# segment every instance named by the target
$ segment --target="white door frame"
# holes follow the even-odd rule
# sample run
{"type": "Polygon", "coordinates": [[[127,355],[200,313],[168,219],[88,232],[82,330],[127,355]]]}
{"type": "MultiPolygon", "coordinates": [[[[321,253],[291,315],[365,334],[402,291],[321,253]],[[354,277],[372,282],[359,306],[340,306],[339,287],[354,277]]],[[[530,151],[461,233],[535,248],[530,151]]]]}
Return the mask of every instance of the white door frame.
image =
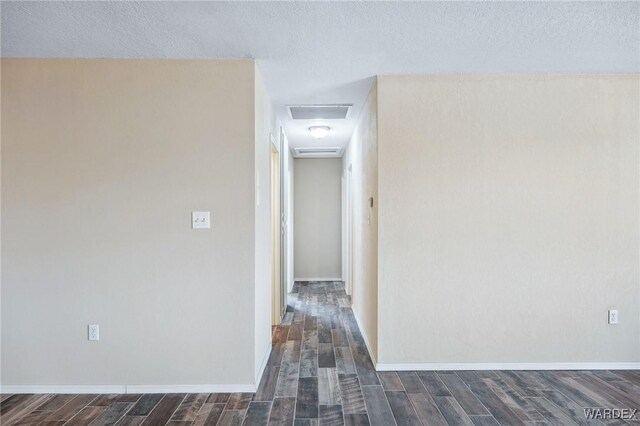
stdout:
{"type": "Polygon", "coordinates": [[[352,295],[353,291],[353,243],[354,245],[353,238],[353,187],[352,164],[349,164],[345,172],[344,180],[345,202],[345,213],[344,220],[345,230],[344,228],[345,242],[344,246],[345,254],[344,259],[345,263],[345,267],[343,272],[345,284],[345,290],[348,295],[352,295]]]}
{"type": "Polygon", "coordinates": [[[271,278],[272,300],[272,325],[279,325],[285,308],[282,303],[282,279],[281,256],[282,237],[281,224],[281,157],[281,153],[278,145],[272,134],[270,134],[270,181],[271,195],[270,199],[271,245],[271,278]]]}
{"type": "Polygon", "coordinates": [[[281,261],[280,266],[280,279],[281,283],[280,290],[281,307],[283,316],[287,306],[287,296],[289,284],[288,281],[288,269],[289,259],[288,254],[289,250],[288,237],[288,203],[290,202],[288,189],[289,183],[289,165],[287,148],[288,144],[282,126],[280,126],[280,133],[279,137],[280,143],[280,150],[279,154],[280,160],[280,257],[281,261]]]}
{"type": "Polygon", "coordinates": [[[285,138],[287,149],[285,154],[288,158],[287,163],[288,167],[287,174],[288,191],[287,222],[287,231],[288,235],[287,248],[287,257],[288,267],[286,272],[287,274],[287,291],[290,292],[293,290],[294,281],[294,224],[295,220],[294,213],[294,163],[294,159],[288,148],[288,142],[285,134],[285,138]]]}

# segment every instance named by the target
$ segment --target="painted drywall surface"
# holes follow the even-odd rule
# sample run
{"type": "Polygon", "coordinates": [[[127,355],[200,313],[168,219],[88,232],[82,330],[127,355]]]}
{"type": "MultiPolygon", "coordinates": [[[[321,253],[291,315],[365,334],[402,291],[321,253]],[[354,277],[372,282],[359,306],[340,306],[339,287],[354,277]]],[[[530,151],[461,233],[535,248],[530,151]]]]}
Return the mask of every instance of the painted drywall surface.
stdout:
{"type": "Polygon", "coordinates": [[[147,384],[254,384],[254,358],[254,62],[243,60],[96,60],[2,59],[2,385],[147,384]],[[211,230],[191,230],[190,213],[199,210],[211,211],[211,230]],[[101,325],[99,342],[87,342],[87,323],[101,325]]]}
{"type": "Polygon", "coordinates": [[[516,73],[639,72],[640,3],[632,1],[529,2],[517,1],[489,2],[416,1],[350,2],[247,2],[241,1],[183,2],[55,2],[51,1],[7,2],[2,3],[2,55],[25,57],[158,57],[189,58],[244,57],[248,54],[258,59],[268,88],[293,146],[346,146],[353,131],[374,76],[381,73],[400,74],[516,73]],[[332,121],[332,133],[320,143],[310,137],[306,120],[288,120],[285,106],[294,101],[301,104],[324,103],[354,103],[350,119],[332,121]]]}
{"type": "Polygon", "coordinates": [[[639,77],[635,76],[481,77],[380,77],[378,81],[379,237],[379,363],[450,362],[640,362],[639,295],[639,77]],[[607,309],[618,308],[621,322],[615,326],[607,324],[607,309]]]}
{"type": "Polygon", "coordinates": [[[294,243],[294,233],[293,226],[294,222],[293,215],[293,167],[294,159],[291,152],[289,142],[284,132],[282,136],[281,146],[283,163],[283,208],[285,227],[285,237],[286,241],[285,262],[286,267],[282,277],[285,277],[286,291],[289,292],[292,290],[294,282],[294,265],[293,261],[294,257],[293,253],[294,243]]]}
{"type": "Polygon", "coordinates": [[[294,212],[295,217],[294,240],[294,274],[296,280],[323,278],[332,279],[341,278],[342,269],[341,262],[341,184],[342,164],[341,159],[295,159],[294,212]]]}
{"type": "Polygon", "coordinates": [[[353,205],[352,233],[354,246],[352,296],[353,309],[361,327],[373,359],[376,360],[378,347],[378,235],[378,169],[377,130],[377,82],[374,81],[343,160],[343,175],[350,173],[351,198],[353,205]],[[369,203],[369,198],[373,198],[373,208],[369,203]]]}
{"type": "Polygon", "coordinates": [[[259,70],[256,65],[255,76],[255,168],[256,196],[253,204],[255,208],[255,354],[255,367],[256,383],[259,382],[261,372],[271,348],[271,327],[272,295],[271,270],[272,266],[271,255],[271,192],[270,177],[271,137],[276,137],[273,110],[259,70]]]}

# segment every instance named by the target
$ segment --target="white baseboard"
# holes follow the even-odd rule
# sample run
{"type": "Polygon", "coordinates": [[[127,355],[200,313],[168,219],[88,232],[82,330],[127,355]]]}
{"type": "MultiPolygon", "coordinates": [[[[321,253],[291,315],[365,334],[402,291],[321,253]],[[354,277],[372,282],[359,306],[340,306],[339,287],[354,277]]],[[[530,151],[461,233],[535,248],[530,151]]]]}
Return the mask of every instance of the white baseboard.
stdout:
{"type": "Polygon", "coordinates": [[[122,394],[126,393],[126,385],[0,385],[0,393],[11,394],[90,394],[122,394]]]}
{"type": "Polygon", "coordinates": [[[256,388],[255,384],[195,384],[175,385],[170,384],[166,385],[4,385],[0,386],[0,393],[13,394],[127,394],[150,393],[221,393],[244,392],[255,392],[256,388]]]}
{"type": "Polygon", "coordinates": [[[256,392],[265,369],[272,349],[271,343],[269,340],[268,349],[264,355],[260,368],[255,378],[255,383],[251,384],[187,384],[139,385],[0,385],[0,393],[13,394],[120,394],[165,393],[232,393],[236,392],[245,393],[251,393],[256,392]]]}
{"type": "Polygon", "coordinates": [[[376,364],[376,371],[438,371],[449,370],[453,371],[466,370],[636,370],[640,369],[640,362],[559,362],[557,363],[422,363],[376,364]]]}
{"type": "Polygon", "coordinates": [[[362,324],[355,311],[352,307],[352,311],[358,326],[365,342],[366,347],[373,364],[376,367],[377,363],[376,357],[374,353],[371,348],[368,337],[367,336],[362,325],[362,324]]]}
{"type": "Polygon", "coordinates": [[[170,385],[126,385],[126,393],[136,394],[141,393],[214,393],[255,392],[255,384],[212,384],[174,385],[168,384],[170,385]]]}
{"type": "Polygon", "coordinates": [[[317,277],[311,277],[309,278],[294,278],[294,282],[305,281],[315,281],[319,282],[328,281],[343,281],[342,277],[338,278],[317,277]]]}

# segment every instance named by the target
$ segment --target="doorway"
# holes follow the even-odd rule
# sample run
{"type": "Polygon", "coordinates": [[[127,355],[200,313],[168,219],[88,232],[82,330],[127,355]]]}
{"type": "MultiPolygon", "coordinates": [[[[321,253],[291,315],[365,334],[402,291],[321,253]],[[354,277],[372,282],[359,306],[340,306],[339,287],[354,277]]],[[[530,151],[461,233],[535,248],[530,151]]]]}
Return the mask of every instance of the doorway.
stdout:
{"type": "Polygon", "coordinates": [[[354,260],[355,256],[354,252],[355,248],[354,243],[355,233],[353,227],[354,222],[353,217],[354,213],[353,208],[353,186],[352,163],[348,167],[346,175],[346,212],[347,258],[347,274],[346,278],[347,284],[345,287],[347,294],[351,296],[352,303],[353,303],[354,279],[354,260]]]}
{"type": "Polygon", "coordinates": [[[280,159],[280,152],[279,147],[272,134],[270,135],[271,145],[271,176],[270,180],[271,192],[271,198],[270,202],[271,210],[271,249],[272,257],[271,261],[272,303],[272,325],[279,325],[281,321],[286,305],[283,301],[286,296],[286,292],[283,288],[282,271],[281,241],[282,239],[283,219],[281,215],[281,182],[280,159]]]}

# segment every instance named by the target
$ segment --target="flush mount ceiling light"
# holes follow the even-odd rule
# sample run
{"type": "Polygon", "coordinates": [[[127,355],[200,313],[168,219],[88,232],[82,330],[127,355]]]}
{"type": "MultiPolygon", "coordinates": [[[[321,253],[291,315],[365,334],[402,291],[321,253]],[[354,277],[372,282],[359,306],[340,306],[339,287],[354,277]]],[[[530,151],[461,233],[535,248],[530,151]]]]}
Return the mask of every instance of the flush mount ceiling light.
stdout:
{"type": "Polygon", "coordinates": [[[327,126],[313,126],[308,128],[313,138],[317,139],[324,138],[329,132],[331,128],[327,126]]]}

